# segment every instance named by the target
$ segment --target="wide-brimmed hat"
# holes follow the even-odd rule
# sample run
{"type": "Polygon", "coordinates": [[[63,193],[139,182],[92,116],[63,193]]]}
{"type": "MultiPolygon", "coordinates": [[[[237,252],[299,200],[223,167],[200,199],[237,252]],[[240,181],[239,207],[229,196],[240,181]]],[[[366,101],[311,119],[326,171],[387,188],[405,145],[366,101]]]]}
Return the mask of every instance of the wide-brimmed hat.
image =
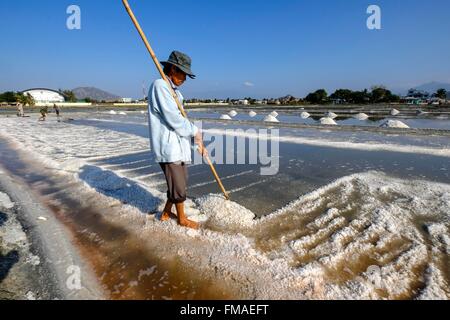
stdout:
{"type": "Polygon", "coordinates": [[[196,75],[192,73],[191,66],[192,61],[190,57],[187,55],[181,52],[177,51],[173,51],[170,56],[168,60],[169,61],[162,61],[161,64],[165,66],[165,65],[170,64],[175,66],[188,75],[190,78],[195,79],[196,75]]]}

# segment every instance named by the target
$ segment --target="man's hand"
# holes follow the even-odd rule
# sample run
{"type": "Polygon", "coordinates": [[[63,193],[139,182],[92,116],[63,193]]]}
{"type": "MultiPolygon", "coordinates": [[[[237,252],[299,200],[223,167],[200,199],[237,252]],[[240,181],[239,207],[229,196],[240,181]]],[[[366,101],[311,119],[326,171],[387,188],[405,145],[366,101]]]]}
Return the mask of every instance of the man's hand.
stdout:
{"type": "Polygon", "coordinates": [[[205,146],[204,145],[203,141],[202,132],[199,130],[197,134],[194,139],[195,144],[198,146],[198,151],[203,157],[207,157],[208,156],[208,152],[205,146]]]}

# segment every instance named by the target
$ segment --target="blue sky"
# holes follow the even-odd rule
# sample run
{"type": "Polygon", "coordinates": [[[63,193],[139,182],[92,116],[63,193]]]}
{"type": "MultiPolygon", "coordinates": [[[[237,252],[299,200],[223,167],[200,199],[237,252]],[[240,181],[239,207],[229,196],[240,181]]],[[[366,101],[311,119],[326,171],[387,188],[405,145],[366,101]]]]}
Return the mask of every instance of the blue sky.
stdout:
{"type": "MultiPolygon", "coordinates": [[[[446,0],[344,0],[235,0],[175,0],[169,1],[129,0],[159,59],[163,60],[175,49],[188,53],[193,59],[193,70],[199,75],[196,81],[189,80],[182,89],[186,97],[212,98],[243,97],[277,97],[289,94],[302,97],[314,89],[325,88],[329,91],[343,87],[357,89],[383,84],[397,91],[432,81],[450,82],[450,42],[448,38],[450,31],[450,1],[446,0]],[[373,3],[382,8],[382,30],[372,31],[366,28],[366,9],[373,3]]],[[[141,97],[143,81],[147,87],[158,75],[120,0],[57,0],[1,0],[0,5],[2,16],[0,23],[0,91],[25,89],[33,87],[70,88],[81,86],[94,86],[125,97],[141,97]],[[67,30],[66,25],[66,8],[73,3],[81,7],[82,30],[67,30]]]]}

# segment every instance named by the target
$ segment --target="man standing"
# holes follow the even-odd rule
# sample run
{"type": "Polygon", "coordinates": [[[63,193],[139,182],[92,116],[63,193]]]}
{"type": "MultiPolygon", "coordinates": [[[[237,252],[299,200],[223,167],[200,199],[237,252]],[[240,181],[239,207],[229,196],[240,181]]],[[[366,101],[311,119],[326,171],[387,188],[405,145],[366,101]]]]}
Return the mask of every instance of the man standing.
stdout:
{"type": "Polygon", "coordinates": [[[17,102],[17,109],[18,111],[17,115],[18,117],[22,117],[26,116],[24,114],[23,104],[19,102],[18,104],[17,102]]]}
{"type": "Polygon", "coordinates": [[[45,106],[40,109],[41,117],[40,116],[39,121],[45,121],[46,119],[46,117],[48,113],[48,106],[45,106]]]}
{"type": "Polygon", "coordinates": [[[56,103],[55,105],[54,103],[53,108],[55,112],[57,117],[57,121],[60,122],[60,110],[59,105],[58,107],[56,103]]]}
{"type": "MultiPolygon", "coordinates": [[[[178,223],[182,226],[195,229],[199,227],[197,223],[188,219],[185,214],[184,202],[187,196],[187,181],[188,177],[187,164],[192,162],[191,148],[194,142],[200,154],[206,157],[207,153],[203,145],[202,134],[199,129],[182,115],[167,83],[164,79],[158,79],[152,85],[149,92],[149,121],[151,148],[164,173],[168,188],[167,195],[168,199],[161,217],[161,221],[167,221],[173,216],[172,207],[176,207],[178,223]]],[[[195,80],[195,76],[191,70],[191,58],[183,53],[174,50],[167,61],[161,63],[164,67],[164,71],[181,104],[183,104],[183,97],[178,89],[186,80],[187,76],[195,80]]]]}

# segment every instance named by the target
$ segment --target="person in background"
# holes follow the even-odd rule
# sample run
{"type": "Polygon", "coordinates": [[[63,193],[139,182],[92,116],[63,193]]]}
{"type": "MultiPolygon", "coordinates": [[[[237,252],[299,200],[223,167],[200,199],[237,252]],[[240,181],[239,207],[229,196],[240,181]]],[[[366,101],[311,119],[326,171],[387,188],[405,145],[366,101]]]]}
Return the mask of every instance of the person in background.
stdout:
{"type": "Polygon", "coordinates": [[[21,103],[17,103],[17,106],[16,104],[18,112],[17,115],[18,117],[22,117],[26,116],[24,114],[23,104],[21,103]]]}
{"type": "Polygon", "coordinates": [[[54,103],[53,108],[56,114],[58,122],[60,121],[60,109],[58,105],[56,103],[55,105],[54,103]]]}
{"type": "Polygon", "coordinates": [[[43,106],[40,110],[41,116],[39,119],[39,121],[45,121],[46,119],[46,117],[48,113],[48,108],[46,105],[44,108],[43,106]]]}

